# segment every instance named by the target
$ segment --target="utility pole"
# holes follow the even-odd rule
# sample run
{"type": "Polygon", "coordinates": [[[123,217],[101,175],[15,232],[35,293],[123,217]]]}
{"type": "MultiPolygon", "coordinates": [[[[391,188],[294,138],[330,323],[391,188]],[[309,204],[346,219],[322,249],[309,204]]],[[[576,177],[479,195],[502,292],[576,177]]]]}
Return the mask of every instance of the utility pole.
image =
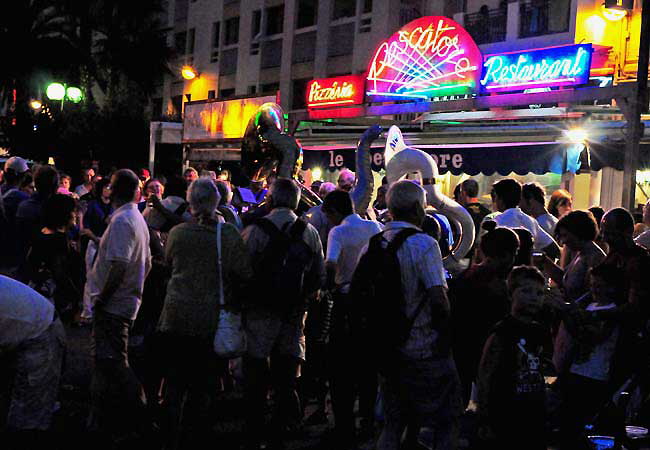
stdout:
{"type": "Polygon", "coordinates": [[[648,67],[650,55],[650,0],[642,0],[640,40],[638,61],[636,98],[628,99],[626,119],[627,123],[626,146],[625,150],[624,169],[623,206],[633,211],[636,206],[635,202],[636,182],[636,173],[638,169],[639,159],[640,140],[643,132],[640,115],[648,112],[648,67]]]}

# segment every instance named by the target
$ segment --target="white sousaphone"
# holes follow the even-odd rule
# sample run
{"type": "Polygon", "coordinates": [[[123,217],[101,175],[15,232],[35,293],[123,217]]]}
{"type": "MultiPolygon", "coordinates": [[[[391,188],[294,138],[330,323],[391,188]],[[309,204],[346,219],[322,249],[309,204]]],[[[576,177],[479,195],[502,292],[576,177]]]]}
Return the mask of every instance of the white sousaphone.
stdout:
{"type": "Polygon", "coordinates": [[[453,273],[459,270],[462,266],[460,261],[469,251],[474,243],[475,233],[473,220],[465,208],[452,199],[444,195],[434,180],[438,175],[437,164],[431,156],[422,150],[407,146],[404,141],[401,131],[397,126],[391,126],[388,132],[384,154],[387,182],[392,183],[401,179],[409,174],[416,173],[420,175],[426,195],[427,204],[435,208],[437,212],[446,216],[451,222],[455,223],[460,232],[460,236],[450,255],[444,258],[444,267],[453,273]]]}

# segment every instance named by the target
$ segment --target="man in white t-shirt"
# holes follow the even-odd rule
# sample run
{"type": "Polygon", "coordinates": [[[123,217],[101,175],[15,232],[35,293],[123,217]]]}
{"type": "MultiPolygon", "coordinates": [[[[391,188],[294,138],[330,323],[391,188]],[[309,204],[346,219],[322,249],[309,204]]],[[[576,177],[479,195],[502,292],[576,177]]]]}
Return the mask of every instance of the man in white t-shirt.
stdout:
{"type": "Polygon", "coordinates": [[[522,211],[519,207],[521,199],[521,185],[517,180],[510,178],[506,178],[500,180],[493,184],[494,201],[497,208],[501,213],[492,219],[500,226],[511,228],[522,227],[531,232],[534,240],[534,248],[544,252],[552,259],[559,258],[560,254],[560,249],[555,241],[539,224],[536,220],[522,211]]]}
{"type": "Polygon", "coordinates": [[[527,183],[522,186],[520,206],[523,212],[532,217],[535,218],[540,225],[549,235],[554,236],[555,227],[558,221],[558,219],[547,211],[545,204],[545,192],[543,187],[539,183],[534,182],[530,183],[527,183]]]}
{"type": "MultiPolygon", "coordinates": [[[[14,375],[7,424],[8,431],[46,431],[50,426],[58,391],[65,345],[65,333],[62,325],[56,314],[54,306],[50,301],[26,285],[8,277],[0,275],[0,359],[10,358],[14,363],[14,375]]],[[[25,440],[35,436],[20,434],[20,448],[32,448],[32,443],[25,440]]],[[[8,447],[13,448],[10,442],[8,447]]]]}
{"type": "Polygon", "coordinates": [[[380,232],[382,228],[378,222],[363,219],[355,213],[351,197],[347,191],[337,190],[326,195],[321,209],[333,227],[329,232],[326,257],[327,285],[333,293],[333,304],[329,346],[330,388],[335,424],[335,434],[341,447],[351,443],[355,433],[354,414],[355,397],[359,394],[359,411],[362,422],[362,432],[367,434],[371,430],[374,413],[374,407],[377,391],[377,374],[368,371],[369,367],[357,366],[358,359],[353,345],[350,345],[353,340],[351,333],[353,325],[350,321],[353,299],[349,296],[350,285],[362,248],[367,245],[371,237],[380,232]]]}
{"type": "Polygon", "coordinates": [[[92,382],[93,418],[92,429],[102,429],[105,414],[126,425],[138,427],[144,418],[143,409],[145,404],[141,385],[129,365],[127,353],[129,332],[139,310],[145,279],[151,267],[151,257],[147,225],[135,202],[139,187],[139,180],[136,174],[127,168],[114,173],[111,179],[111,198],[114,209],[109,224],[100,241],[97,256],[88,277],[91,301],[94,305],[93,326],[95,368],[92,382]],[[113,406],[109,412],[106,404],[113,406]],[[117,391],[109,393],[109,387],[117,391]]]}

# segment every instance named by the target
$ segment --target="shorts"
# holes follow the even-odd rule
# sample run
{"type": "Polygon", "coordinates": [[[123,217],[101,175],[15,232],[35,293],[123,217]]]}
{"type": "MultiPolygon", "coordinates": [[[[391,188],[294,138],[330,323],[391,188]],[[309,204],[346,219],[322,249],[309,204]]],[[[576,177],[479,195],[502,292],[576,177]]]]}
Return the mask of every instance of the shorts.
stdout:
{"type": "Polygon", "coordinates": [[[302,311],[285,317],[269,312],[251,312],[246,318],[245,328],[247,335],[248,356],[257,359],[268,359],[272,353],[282,356],[289,356],[304,360],[306,348],[304,331],[306,312],[302,311]]]}

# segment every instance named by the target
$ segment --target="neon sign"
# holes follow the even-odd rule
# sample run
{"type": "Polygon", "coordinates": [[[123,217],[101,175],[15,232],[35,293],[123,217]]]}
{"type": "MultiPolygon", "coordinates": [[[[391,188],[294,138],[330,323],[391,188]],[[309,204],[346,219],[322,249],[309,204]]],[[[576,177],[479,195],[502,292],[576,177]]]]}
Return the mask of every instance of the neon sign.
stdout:
{"type": "Polygon", "coordinates": [[[522,90],[528,88],[556,86],[578,85],[587,83],[589,78],[592,50],[592,44],[579,44],[573,45],[521,52],[516,52],[486,56],[483,66],[483,75],[480,82],[484,90],[491,92],[510,90],[522,90]]]}
{"type": "Polygon", "coordinates": [[[316,79],[309,82],[307,86],[306,93],[307,104],[308,108],[336,106],[351,105],[359,104],[363,103],[364,93],[364,76],[354,75],[323,79],[316,79]]]}
{"type": "Polygon", "coordinates": [[[407,24],[380,45],[371,61],[368,72],[366,94],[372,96],[374,100],[427,99],[434,96],[447,95],[463,95],[477,90],[481,72],[482,55],[479,49],[467,31],[454,21],[443,16],[429,16],[417,19],[407,24]]]}

